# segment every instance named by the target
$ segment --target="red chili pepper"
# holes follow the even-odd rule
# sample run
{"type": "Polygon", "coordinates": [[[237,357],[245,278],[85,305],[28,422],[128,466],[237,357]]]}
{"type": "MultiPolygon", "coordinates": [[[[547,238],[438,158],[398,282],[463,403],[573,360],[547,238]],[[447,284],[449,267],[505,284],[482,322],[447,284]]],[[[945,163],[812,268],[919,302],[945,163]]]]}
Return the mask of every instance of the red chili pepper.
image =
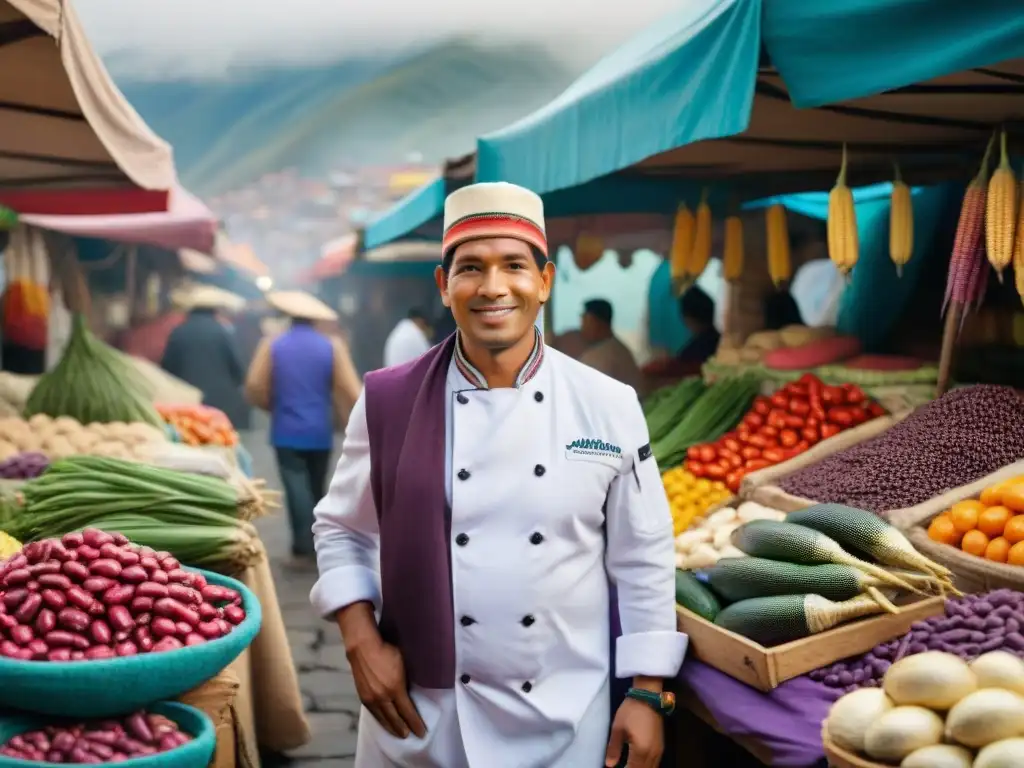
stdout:
{"type": "Polygon", "coordinates": [[[788,408],[790,413],[799,416],[807,416],[810,412],[810,404],[806,400],[794,397],[790,400],[788,408]]]}
{"type": "Polygon", "coordinates": [[[741,449],[740,455],[747,460],[761,458],[761,450],[752,446],[746,446],[741,449]]]}
{"type": "Polygon", "coordinates": [[[829,423],[825,423],[821,425],[820,429],[822,440],[827,439],[839,434],[842,430],[842,427],[829,423]]]}
{"type": "Polygon", "coordinates": [[[780,445],[786,448],[793,448],[799,441],[799,435],[794,431],[790,429],[786,429],[780,433],[779,438],[780,445]]]}
{"type": "Polygon", "coordinates": [[[847,403],[853,405],[858,405],[862,403],[867,399],[865,394],[861,388],[853,384],[845,385],[846,401],[847,403]]]}
{"type": "Polygon", "coordinates": [[[824,421],[826,418],[826,410],[821,402],[816,402],[812,400],[810,404],[810,409],[811,417],[815,418],[820,421],[824,421]]]}

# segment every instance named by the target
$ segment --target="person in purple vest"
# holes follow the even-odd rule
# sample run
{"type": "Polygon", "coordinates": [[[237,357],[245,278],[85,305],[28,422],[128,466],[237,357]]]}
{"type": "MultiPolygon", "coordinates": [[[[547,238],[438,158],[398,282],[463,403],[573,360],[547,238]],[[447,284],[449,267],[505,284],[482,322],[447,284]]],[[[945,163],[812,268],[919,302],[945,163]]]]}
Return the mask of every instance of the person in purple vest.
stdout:
{"type": "Polygon", "coordinates": [[[361,702],[356,768],[403,766],[447,768],[583,768],[619,764],[626,747],[631,768],[656,767],[663,751],[663,717],[673,705],[661,682],[679,672],[688,639],[675,629],[673,525],[636,391],[546,346],[534,324],[551,291],[555,268],[547,257],[542,201],[530,191],[503,182],[462,187],[445,200],[442,264],[435,271],[441,297],[456,319],[458,331],[412,362],[367,374],[363,393],[355,404],[330,490],[314,511],[319,576],[310,597],[318,612],[338,623],[361,702]],[[616,673],[634,684],[615,714],[610,703],[609,580],[616,585],[622,633],[615,646],[616,673]]]}

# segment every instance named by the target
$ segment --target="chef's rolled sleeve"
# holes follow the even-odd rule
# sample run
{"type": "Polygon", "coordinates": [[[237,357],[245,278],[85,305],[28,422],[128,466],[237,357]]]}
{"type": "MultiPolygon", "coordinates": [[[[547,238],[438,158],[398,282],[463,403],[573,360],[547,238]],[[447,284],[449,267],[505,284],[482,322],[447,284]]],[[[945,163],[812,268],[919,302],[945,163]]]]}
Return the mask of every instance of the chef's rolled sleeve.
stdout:
{"type": "Polygon", "coordinates": [[[677,674],[685,656],[688,637],[676,630],[673,526],[669,507],[656,461],[650,453],[649,435],[639,402],[630,389],[631,402],[623,414],[624,424],[623,467],[610,489],[606,511],[607,541],[606,565],[611,578],[617,587],[619,613],[622,632],[616,647],[616,673],[618,677],[641,676],[671,678],[677,674]]]}
{"type": "Polygon", "coordinates": [[[353,405],[346,431],[342,452],[326,495],[315,508],[313,530],[315,541],[319,578],[312,589],[310,597],[311,603],[320,615],[329,618],[341,609],[356,602],[370,601],[378,611],[381,604],[379,565],[379,536],[376,511],[370,486],[370,450],[364,399],[361,394],[353,405]]]}

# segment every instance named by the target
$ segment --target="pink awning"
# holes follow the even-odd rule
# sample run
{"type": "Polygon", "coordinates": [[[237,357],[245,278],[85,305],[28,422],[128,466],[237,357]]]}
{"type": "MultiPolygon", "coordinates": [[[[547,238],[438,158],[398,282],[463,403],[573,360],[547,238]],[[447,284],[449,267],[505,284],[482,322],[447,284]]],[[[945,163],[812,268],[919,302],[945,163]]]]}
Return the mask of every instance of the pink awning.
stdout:
{"type": "Polygon", "coordinates": [[[186,248],[213,255],[218,227],[217,217],[205,204],[185,190],[179,187],[171,193],[169,210],[164,212],[86,216],[20,214],[19,221],[39,228],[76,236],[104,239],[123,243],[152,245],[175,251],[186,248]]]}

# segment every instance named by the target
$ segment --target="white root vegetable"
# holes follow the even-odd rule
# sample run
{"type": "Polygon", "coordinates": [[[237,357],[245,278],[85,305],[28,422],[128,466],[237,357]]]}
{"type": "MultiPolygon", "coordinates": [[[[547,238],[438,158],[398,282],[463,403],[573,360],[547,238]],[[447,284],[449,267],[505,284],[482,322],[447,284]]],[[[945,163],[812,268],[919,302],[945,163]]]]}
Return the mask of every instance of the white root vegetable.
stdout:
{"type": "MultiPolygon", "coordinates": [[[[946,724],[947,738],[969,747],[979,748],[998,741],[1024,735],[1024,698],[1010,691],[994,688],[987,688],[975,692],[960,700],[948,713],[946,724]]],[[[1024,765],[1024,752],[1020,759],[1024,765]]]]}
{"type": "Polygon", "coordinates": [[[944,652],[931,651],[906,657],[892,665],[886,673],[883,682],[884,690],[898,706],[919,706],[937,710],[946,710],[977,689],[977,679],[965,662],[956,656],[944,652]]]}
{"type": "Polygon", "coordinates": [[[723,526],[738,522],[736,510],[730,507],[720,509],[708,516],[703,527],[709,528],[714,530],[723,526]]]}
{"type": "Polygon", "coordinates": [[[713,536],[712,531],[703,529],[687,530],[675,538],[675,546],[676,550],[689,555],[699,544],[712,542],[713,536]]]}
{"type": "Polygon", "coordinates": [[[1022,764],[1022,755],[1024,755],[1024,738],[1011,738],[988,745],[978,753],[972,768],[1019,768],[1022,764]]]}
{"type": "Polygon", "coordinates": [[[936,713],[922,707],[905,706],[892,709],[882,714],[871,723],[864,737],[865,751],[869,756],[882,761],[899,762],[915,751],[941,742],[943,732],[943,722],[936,713]]]}
{"type": "Polygon", "coordinates": [[[746,553],[743,552],[730,544],[718,552],[720,559],[731,558],[738,558],[747,557],[746,553]]]}
{"type": "Polygon", "coordinates": [[[881,715],[893,708],[894,704],[882,690],[875,688],[863,688],[845,695],[832,705],[826,720],[826,729],[831,740],[839,747],[854,752],[863,752],[865,747],[864,741],[866,733],[871,724],[881,715]]]}
{"type": "Polygon", "coordinates": [[[976,676],[979,688],[998,688],[1012,691],[1024,697],[1024,661],[1005,651],[993,651],[978,657],[971,662],[969,666],[976,676]]]}
{"type": "Polygon", "coordinates": [[[687,559],[687,569],[694,570],[711,567],[717,562],[720,556],[718,552],[710,544],[700,544],[694,550],[687,559]]]}
{"type": "Polygon", "coordinates": [[[739,527],[740,523],[736,522],[718,527],[714,533],[712,544],[716,550],[720,552],[727,547],[731,547],[731,538],[734,531],[739,527]]]}
{"type": "Polygon", "coordinates": [[[741,504],[737,509],[737,516],[740,523],[744,523],[759,519],[765,519],[781,521],[785,519],[785,514],[779,511],[764,506],[756,502],[748,501],[741,504]]]}
{"type": "Polygon", "coordinates": [[[900,768],[972,768],[973,754],[961,746],[941,744],[926,747],[916,750],[905,758],[900,764],[900,768]]]}

